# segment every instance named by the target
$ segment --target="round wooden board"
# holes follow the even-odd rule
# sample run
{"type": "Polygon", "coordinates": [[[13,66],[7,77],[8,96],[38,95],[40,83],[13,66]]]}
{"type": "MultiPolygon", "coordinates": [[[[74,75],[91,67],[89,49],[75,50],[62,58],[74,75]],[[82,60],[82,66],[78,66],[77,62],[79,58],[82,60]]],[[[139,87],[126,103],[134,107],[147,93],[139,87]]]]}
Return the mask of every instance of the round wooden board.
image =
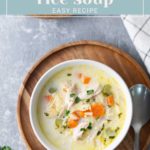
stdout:
{"type": "MultiPolygon", "coordinates": [[[[17,110],[17,119],[20,133],[23,138],[26,145],[27,149],[38,150],[43,150],[45,149],[39,142],[35,136],[31,127],[29,116],[29,108],[30,98],[34,87],[37,82],[42,75],[49,69],[53,66],[61,62],[72,59],[89,59],[101,62],[111,67],[119,73],[123,78],[126,82],[129,87],[133,85],[138,83],[142,83],[150,87],[150,80],[146,74],[137,62],[128,55],[119,49],[103,43],[95,41],[80,41],[76,42],[65,44],[49,52],[38,61],[31,69],[26,76],[22,84],[19,92],[17,110]]],[[[116,149],[119,150],[129,150],[133,149],[133,143],[134,133],[131,127],[128,133],[124,140],[116,149]]],[[[146,150],[148,144],[150,144],[150,122],[142,129],[141,136],[141,144],[142,150],[146,150]]]]}

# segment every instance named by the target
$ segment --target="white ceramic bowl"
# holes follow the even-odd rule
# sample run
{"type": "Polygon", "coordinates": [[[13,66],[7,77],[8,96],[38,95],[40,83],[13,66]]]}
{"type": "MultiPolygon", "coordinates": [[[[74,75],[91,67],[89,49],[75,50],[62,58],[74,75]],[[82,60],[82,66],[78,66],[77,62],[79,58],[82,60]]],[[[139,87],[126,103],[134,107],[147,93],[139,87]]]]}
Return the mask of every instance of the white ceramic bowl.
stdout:
{"type": "Polygon", "coordinates": [[[132,101],[130,93],[128,88],[126,84],[119,74],[109,67],[101,63],[95,61],[82,59],[75,59],[77,60],[72,60],[66,61],[55,66],[48,70],[40,79],[36,85],[32,93],[30,104],[30,121],[34,132],[36,136],[41,143],[44,147],[50,150],[58,150],[51,144],[50,144],[40,129],[37,118],[37,113],[36,115],[37,110],[38,98],[40,92],[42,88],[50,77],[57,72],[62,69],[66,67],[74,65],[85,64],[89,65],[89,64],[94,66],[98,69],[102,70],[114,77],[119,82],[122,89],[125,94],[126,98],[126,108],[127,106],[125,122],[123,128],[120,133],[116,138],[105,150],[112,150],[116,148],[124,138],[126,135],[130,126],[132,117],[132,101]]]}

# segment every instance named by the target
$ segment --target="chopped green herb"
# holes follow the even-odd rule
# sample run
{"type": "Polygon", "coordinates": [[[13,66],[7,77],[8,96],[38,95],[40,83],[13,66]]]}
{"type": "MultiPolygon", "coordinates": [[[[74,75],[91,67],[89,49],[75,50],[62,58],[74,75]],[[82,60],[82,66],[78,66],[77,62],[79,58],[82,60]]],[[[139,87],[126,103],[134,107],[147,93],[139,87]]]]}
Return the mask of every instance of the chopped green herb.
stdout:
{"type": "Polygon", "coordinates": [[[75,103],[79,103],[81,100],[78,96],[75,98],[75,103]]]}
{"type": "Polygon", "coordinates": [[[116,134],[116,132],[109,127],[110,128],[108,128],[105,130],[106,134],[110,137],[108,138],[113,138],[116,134]]]}
{"type": "Polygon", "coordinates": [[[65,116],[68,116],[70,112],[71,111],[67,110],[65,112],[65,116]]]}
{"type": "Polygon", "coordinates": [[[120,119],[122,115],[122,113],[119,113],[118,116],[120,119]]]}
{"type": "Polygon", "coordinates": [[[70,96],[71,97],[73,97],[77,95],[75,93],[71,93],[70,96]]]}
{"type": "Polygon", "coordinates": [[[108,121],[107,119],[108,123],[112,121],[108,119],[108,121]]]}
{"type": "Polygon", "coordinates": [[[80,131],[86,131],[86,129],[85,128],[81,128],[80,131]]]}
{"type": "Polygon", "coordinates": [[[105,125],[103,124],[102,128],[100,128],[102,129],[97,132],[97,136],[101,134],[101,133],[104,129],[105,125]]]}
{"type": "Polygon", "coordinates": [[[101,129],[101,131],[103,131],[105,127],[105,125],[104,123],[101,129]]]}
{"type": "Polygon", "coordinates": [[[63,125],[63,128],[66,129],[67,127],[67,125],[63,125]]]}
{"type": "Polygon", "coordinates": [[[105,84],[102,90],[102,94],[105,96],[109,96],[112,95],[111,89],[111,85],[110,84],[106,84],[106,86],[105,84]]]}
{"type": "Polygon", "coordinates": [[[70,73],[68,73],[67,76],[72,76],[72,74],[70,73]]]}
{"type": "Polygon", "coordinates": [[[118,132],[120,129],[118,126],[115,130],[115,132],[118,132]]]}
{"type": "Polygon", "coordinates": [[[90,122],[87,128],[90,130],[92,129],[92,123],[90,122]]]}
{"type": "Polygon", "coordinates": [[[97,136],[101,134],[101,130],[100,129],[97,133],[97,136]]]}
{"type": "Polygon", "coordinates": [[[52,94],[56,92],[58,90],[55,88],[49,88],[49,90],[48,91],[52,94]]]}
{"type": "Polygon", "coordinates": [[[4,146],[0,148],[0,150],[10,150],[12,149],[8,146],[4,146]]]}
{"type": "Polygon", "coordinates": [[[90,99],[87,99],[86,102],[90,102],[90,99]]]}
{"type": "Polygon", "coordinates": [[[109,136],[110,139],[114,139],[116,137],[114,136],[109,136]]]}
{"type": "Polygon", "coordinates": [[[44,113],[45,116],[49,116],[49,113],[45,112],[44,113]]]}
{"type": "Polygon", "coordinates": [[[90,95],[94,93],[94,90],[87,90],[87,95],[90,95]]]}
{"type": "Polygon", "coordinates": [[[107,139],[105,137],[104,142],[106,144],[107,139]]]}

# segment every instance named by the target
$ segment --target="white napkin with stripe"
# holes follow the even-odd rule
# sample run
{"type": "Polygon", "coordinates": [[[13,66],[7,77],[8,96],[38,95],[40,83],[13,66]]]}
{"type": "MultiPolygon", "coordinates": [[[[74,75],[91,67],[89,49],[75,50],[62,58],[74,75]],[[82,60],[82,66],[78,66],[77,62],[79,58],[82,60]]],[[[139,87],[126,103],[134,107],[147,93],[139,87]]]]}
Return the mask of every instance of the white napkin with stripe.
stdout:
{"type": "Polygon", "coordinates": [[[150,73],[150,17],[149,15],[145,16],[132,16],[128,15],[130,16],[122,16],[122,19],[125,26],[129,35],[141,57],[149,73],[150,73]]]}

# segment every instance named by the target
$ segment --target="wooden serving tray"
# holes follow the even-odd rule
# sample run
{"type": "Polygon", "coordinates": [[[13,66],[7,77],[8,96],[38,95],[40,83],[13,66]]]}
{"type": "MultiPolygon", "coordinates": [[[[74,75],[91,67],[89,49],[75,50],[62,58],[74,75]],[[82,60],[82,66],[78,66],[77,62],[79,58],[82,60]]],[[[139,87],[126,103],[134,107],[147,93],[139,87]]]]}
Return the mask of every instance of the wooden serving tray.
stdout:
{"type": "MultiPolygon", "coordinates": [[[[72,59],[89,59],[101,62],[111,67],[121,75],[126,82],[129,87],[133,85],[138,83],[142,83],[146,85],[150,88],[150,81],[147,75],[143,70],[139,64],[132,58],[121,50],[119,49],[103,43],[95,41],[80,41],[76,42],[65,44],[61,46],[50,51],[37,62],[31,69],[27,74],[22,84],[19,92],[17,110],[17,118],[19,130],[22,137],[26,145],[27,149],[38,150],[46,150],[39,142],[35,136],[31,127],[29,116],[29,108],[30,98],[34,87],[37,82],[42,75],[49,69],[53,66],[61,62],[72,59]]],[[[127,135],[120,145],[115,150],[133,150],[133,145],[134,133],[131,127],[127,135]]],[[[146,150],[148,145],[150,144],[150,122],[142,129],[141,136],[141,149],[146,150]]]]}

